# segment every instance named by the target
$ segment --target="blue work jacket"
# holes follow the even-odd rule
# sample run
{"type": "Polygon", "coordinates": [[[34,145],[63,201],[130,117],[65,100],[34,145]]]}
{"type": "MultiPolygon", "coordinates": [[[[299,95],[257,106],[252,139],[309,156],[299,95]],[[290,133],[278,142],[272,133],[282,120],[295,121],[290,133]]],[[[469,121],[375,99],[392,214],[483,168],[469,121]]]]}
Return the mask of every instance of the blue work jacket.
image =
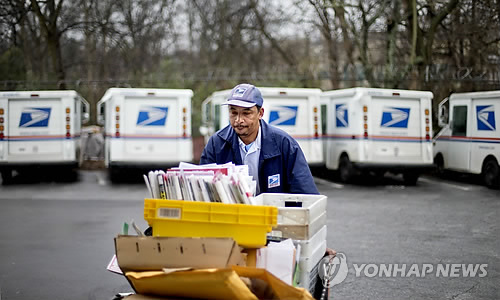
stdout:
{"type": "MultiPolygon", "coordinates": [[[[261,132],[261,150],[259,159],[258,174],[261,193],[284,193],[307,194],[319,194],[303,152],[297,142],[287,133],[260,120],[261,132]]],[[[237,165],[243,165],[242,161],[237,134],[232,127],[229,125],[214,134],[209,140],[201,155],[200,164],[212,163],[223,164],[231,161],[237,165]]]]}

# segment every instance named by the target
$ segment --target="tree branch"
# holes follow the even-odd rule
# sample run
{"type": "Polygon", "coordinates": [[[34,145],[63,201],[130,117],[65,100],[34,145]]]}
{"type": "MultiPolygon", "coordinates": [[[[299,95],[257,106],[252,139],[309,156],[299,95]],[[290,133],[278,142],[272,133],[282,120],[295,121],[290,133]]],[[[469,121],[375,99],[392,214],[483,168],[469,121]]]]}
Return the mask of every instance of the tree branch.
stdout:
{"type": "Polygon", "coordinates": [[[48,33],[49,29],[46,23],[47,21],[45,17],[41,11],[40,7],[37,1],[36,0],[32,0],[31,3],[33,9],[38,18],[39,18],[41,26],[44,28],[43,32],[48,33]]]}
{"type": "Polygon", "coordinates": [[[273,48],[275,48],[280,54],[287,63],[289,65],[294,68],[297,64],[296,60],[292,55],[292,54],[286,51],[281,47],[279,42],[273,37],[271,35],[266,29],[265,27],[265,23],[264,19],[258,10],[257,6],[257,2],[255,0],[251,0],[250,2],[250,6],[254,12],[255,15],[259,26],[259,29],[264,36],[269,40],[273,48]]]}

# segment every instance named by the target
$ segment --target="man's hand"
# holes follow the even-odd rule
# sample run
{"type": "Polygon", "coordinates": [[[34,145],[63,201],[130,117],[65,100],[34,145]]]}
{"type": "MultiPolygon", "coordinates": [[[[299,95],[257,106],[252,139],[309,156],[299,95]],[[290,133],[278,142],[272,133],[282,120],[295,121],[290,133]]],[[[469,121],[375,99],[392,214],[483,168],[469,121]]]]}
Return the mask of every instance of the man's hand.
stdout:
{"type": "Polygon", "coordinates": [[[331,248],[326,248],[325,255],[331,256],[335,257],[337,253],[336,250],[330,249],[331,248]]]}

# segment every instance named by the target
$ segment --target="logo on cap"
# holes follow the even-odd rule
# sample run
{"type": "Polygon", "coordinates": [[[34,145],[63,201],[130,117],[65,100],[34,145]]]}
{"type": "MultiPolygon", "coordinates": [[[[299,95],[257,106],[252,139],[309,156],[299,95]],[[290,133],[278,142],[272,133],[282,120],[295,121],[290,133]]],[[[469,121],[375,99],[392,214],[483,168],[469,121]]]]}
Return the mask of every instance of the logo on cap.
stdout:
{"type": "Polygon", "coordinates": [[[235,89],[233,93],[233,97],[243,97],[244,95],[247,90],[248,89],[243,87],[239,87],[235,89]]]}

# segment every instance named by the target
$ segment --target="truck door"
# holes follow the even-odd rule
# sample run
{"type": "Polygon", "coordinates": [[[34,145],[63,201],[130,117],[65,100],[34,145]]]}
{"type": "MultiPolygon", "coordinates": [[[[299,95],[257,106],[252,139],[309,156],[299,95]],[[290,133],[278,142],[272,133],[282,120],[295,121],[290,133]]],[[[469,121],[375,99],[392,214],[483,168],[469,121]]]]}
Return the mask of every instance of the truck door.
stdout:
{"type": "Polygon", "coordinates": [[[492,155],[497,157],[497,162],[500,155],[500,130],[499,128],[500,100],[498,97],[494,98],[478,97],[472,99],[471,113],[472,119],[469,135],[471,137],[470,150],[470,172],[478,174],[482,172],[483,165],[486,157],[492,155]]]}
{"type": "Polygon", "coordinates": [[[470,168],[470,147],[471,147],[469,138],[470,136],[470,125],[471,121],[470,114],[470,100],[458,100],[450,103],[450,110],[451,114],[450,118],[451,138],[452,143],[448,143],[448,167],[452,169],[465,171],[470,168]]]}
{"type": "Polygon", "coordinates": [[[422,131],[422,111],[420,98],[384,97],[373,97],[372,104],[368,109],[369,132],[371,143],[371,154],[374,161],[384,163],[418,163],[422,162],[422,137],[426,135],[422,131]]]}
{"type": "Polygon", "coordinates": [[[62,143],[65,137],[65,130],[62,121],[64,117],[61,107],[61,99],[40,99],[36,100],[26,99],[10,99],[8,106],[8,117],[9,121],[8,134],[9,138],[8,153],[11,159],[21,159],[29,162],[31,156],[35,160],[39,160],[59,158],[62,153],[62,143]]]}
{"type": "Polygon", "coordinates": [[[178,138],[181,136],[181,121],[179,117],[179,107],[177,98],[155,98],[125,97],[125,108],[123,112],[125,115],[123,136],[125,137],[124,142],[124,150],[126,157],[138,160],[155,160],[153,159],[165,160],[166,158],[175,157],[178,150],[177,145],[178,138]]]}
{"type": "Polygon", "coordinates": [[[314,156],[318,157],[322,153],[312,153],[311,142],[313,138],[312,127],[312,107],[309,107],[307,97],[267,97],[264,102],[264,114],[263,119],[271,125],[278,127],[296,139],[305,155],[308,162],[312,161],[315,157],[314,156]]]}

